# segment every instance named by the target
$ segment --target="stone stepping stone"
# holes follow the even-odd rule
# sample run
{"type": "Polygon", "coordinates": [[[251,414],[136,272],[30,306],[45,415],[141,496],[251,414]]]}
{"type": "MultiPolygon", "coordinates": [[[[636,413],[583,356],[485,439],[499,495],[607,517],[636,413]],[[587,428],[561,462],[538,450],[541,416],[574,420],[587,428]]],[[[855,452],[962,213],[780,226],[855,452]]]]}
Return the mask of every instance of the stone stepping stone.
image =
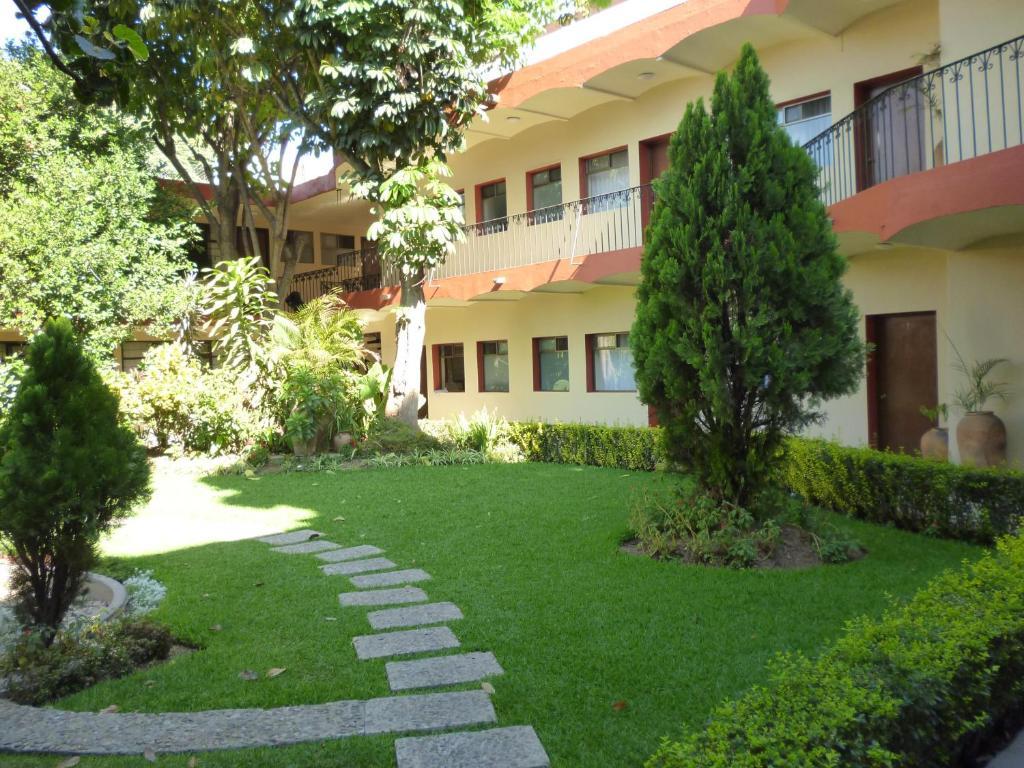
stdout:
{"type": "Polygon", "coordinates": [[[338,549],[341,545],[322,539],[315,539],[308,541],[282,546],[274,547],[272,551],[290,554],[308,554],[320,552],[327,550],[338,549]]]}
{"type": "Polygon", "coordinates": [[[533,728],[528,726],[516,726],[478,731],[446,734],[422,737],[408,737],[397,739],[395,743],[398,768],[548,768],[551,762],[533,728]]]}
{"type": "Polygon", "coordinates": [[[344,548],[326,552],[319,553],[315,556],[321,560],[330,563],[375,556],[383,553],[383,550],[371,545],[360,545],[354,547],[344,548]]]}
{"type": "Polygon", "coordinates": [[[308,529],[274,534],[255,539],[260,542],[275,546],[280,546],[294,544],[315,539],[320,537],[323,533],[308,529]]]}
{"type": "Polygon", "coordinates": [[[339,598],[340,604],[344,607],[393,605],[408,603],[425,602],[428,598],[427,594],[421,589],[416,587],[404,587],[401,588],[340,593],[339,598]]]}
{"type": "Polygon", "coordinates": [[[448,627],[434,627],[432,628],[418,629],[355,637],[353,641],[358,659],[364,660],[398,655],[411,654],[459,647],[460,642],[448,627]]]}
{"type": "Polygon", "coordinates": [[[439,602],[429,604],[375,611],[368,614],[367,618],[373,629],[389,629],[431,624],[462,619],[463,615],[460,609],[451,602],[439,602]]]}
{"type": "Polygon", "coordinates": [[[367,735],[417,730],[438,730],[475,724],[496,722],[497,718],[489,696],[483,690],[446,693],[435,693],[373,699],[366,702],[363,733],[367,735]]]}
{"type": "Polygon", "coordinates": [[[430,575],[421,569],[407,569],[403,570],[355,576],[350,579],[351,583],[358,588],[369,588],[393,586],[418,582],[431,579],[430,575]]]}
{"type": "Polygon", "coordinates": [[[474,652],[462,654],[387,663],[386,668],[390,689],[394,691],[459,684],[479,680],[486,677],[501,675],[505,672],[491,652],[474,652]]]}
{"type": "Polygon", "coordinates": [[[321,570],[328,575],[349,575],[372,571],[377,571],[391,569],[397,567],[395,563],[388,559],[384,558],[370,558],[361,560],[354,560],[320,566],[321,570]]]}
{"type": "Polygon", "coordinates": [[[439,693],[261,709],[239,709],[168,713],[114,713],[76,712],[24,706],[0,699],[0,752],[43,752],[67,755],[138,755],[150,750],[156,753],[168,753],[267,747],[383,733],[436,730],[496,723],[496,715],[489,697],[483,690],[439,693]]]}

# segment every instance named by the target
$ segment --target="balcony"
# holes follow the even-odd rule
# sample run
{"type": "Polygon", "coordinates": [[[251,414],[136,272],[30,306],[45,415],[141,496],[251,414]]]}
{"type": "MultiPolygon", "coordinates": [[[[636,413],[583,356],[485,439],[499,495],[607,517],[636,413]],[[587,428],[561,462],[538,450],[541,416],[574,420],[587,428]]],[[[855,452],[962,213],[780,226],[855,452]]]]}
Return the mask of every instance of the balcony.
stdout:
{"type": "Polygon", "coordinates": [[[1024,144],[1024,83],[1021,60],[1024,55],[1024,35],[887,88],[803,146],[819,166],[822,199],[829,207],[875,186],[894,179],[972,159],[1024,144]]]}
{"type": "MultiPolygon", "coordinates": [[[[456,245],[454,253],[428,277],[431,284],[440,281],[550,262],[564,261],[570,265],[581,265],[587,257],[641,249],[643,245],[643,231],[653,203],[653,190],[649,184],[597,196],[464,227],[464,240],[456,245]]],[[[348,292],[377,290],[398,283],[397,276],[379,257],[375,249],[350,252],[340,265],[296,274],[291,290],[297,292],[304,302],[333,290],[348,292]]]]}

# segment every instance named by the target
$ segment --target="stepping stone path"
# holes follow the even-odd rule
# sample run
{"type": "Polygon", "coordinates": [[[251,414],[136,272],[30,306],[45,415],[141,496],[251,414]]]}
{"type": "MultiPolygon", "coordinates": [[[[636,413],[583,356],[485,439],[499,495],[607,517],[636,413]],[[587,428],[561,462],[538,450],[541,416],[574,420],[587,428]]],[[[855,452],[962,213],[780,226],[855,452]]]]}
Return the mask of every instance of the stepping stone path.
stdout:
{"type": "Polygon", "coordinates": [[[369,659],[412,654],[458,647],[461,643],[448,627],[431,627],[433,628],[404,630],[382,634],[354,637],[353,642],[358,659],[369,659]]]}
{"type": "Polygon", "coordinates": [[[371,545],[362,545],[358,546],[317,553],[316,557],[321,560],[327,562],[339,562],[356,559],[370,557],[382,554],[383,550],[371,545]]]}
{"type": "MultiPolygon", "coordinates": [[[[498,719],[487,691],[482,689],[412,694],[366,700],[266,709],[237,709],[176,713],[90,713],[24,706],[0,699],[0,751],[107,755],[190,752],[261,747],[346,738],[360,735],[440,730],[496,723],[498,719]]],[[[384,551],[371,545],[345,547],[322,538],[321,532],[305,529],[257,538],[277,553],[314,555],[328,564],[320,566],[325,575],[347,574],[356,590],[338,595],[342,607],[401,606],[369,612],[367,619],[374,630],[398,630],[352,638],[358,659],[373,659],[459,648],[460,641],[448,626],[425,626],[464,618],[457,605],[447,602],[428,603],[427,593],[415,586],[398,586],[431,579],[422,569],[397,570],[397,564],[380,556],[384,551]]],[[[407,737],[396,740],[397,768],[549,768],[549,760],[533,728],[526,726],[449,733],[427,737],[407,737]]],[[[496,658],[490,652],[474,652],[386,662],[385,668],[392,692],[464,684],[504,673],[496,658]]]]}
{"type": "Polygon", "coordinates": [[[484,766],[500,766],[504,768],[549,768],[550,763],[543,747],[532,727],[520,726],[462,733],[446,734],[428,737],[415,737],[401,738],[396,741],[396,754],[399,768],[480,768],[484,766]]]}
{"type": "Polygon", "coordinates": [[[448,602],[436,603],[375,611],[368,614],[367,618],[373,629],[388,629],[431,624],[452,620],[459,620],[464,617],[461,611],[455,604],[448,602]]]}
{"type": "Polygon", "coordinates": [[[407,603],[423,602],[427,600],[427,594],[421,589],[414,587],[406,587],[402,588],[377,590],[361,592],[347,592],[339,595],[340,604],[344,607],[393,605],[407,603]]]}
{"type": "Polygon", "coordinates": [[[337,549],[339,545],[323,539],[312,539],[314,540],[274,547],[272,551],[290,554],[307,554],[319,552],[326,550],[337,549]]]}
{"type": "Polygon", "coordinates": [[[384,558],[369,558],[371,559],[355,560],[341,562],[320,566],[321,570],[328,575],[345,575],[356,574],[371,571],[385,570],[397,567],[395,563],[388,559],[384,558]]]}
{"type": "Polygon", "coordinates": [[[503,674],[503,670],[491,652],[475,652],[470,653],[387,663],[386,668],[390,689],[394,691],[459,684],[503,674]]]}
{"type": "Polygon", "coordinates": [[[353,576],[349,581],[358,588],[368,588],[392,586],[430,580],[431,576],[421,569],[407,569],[395,571],[358,576],[353,576]]]}

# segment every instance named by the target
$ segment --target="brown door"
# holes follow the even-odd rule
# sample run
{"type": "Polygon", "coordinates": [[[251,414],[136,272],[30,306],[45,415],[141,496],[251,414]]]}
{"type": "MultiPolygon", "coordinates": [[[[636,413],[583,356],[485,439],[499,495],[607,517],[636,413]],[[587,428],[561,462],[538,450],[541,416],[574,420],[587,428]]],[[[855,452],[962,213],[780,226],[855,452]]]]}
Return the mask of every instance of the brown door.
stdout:
{"type": "Polygon", "coordinates": [[[653,180],[659,177],[668,168],[669,162],[668,154],[669,138],[665,137],[648,143],[649,171],[649,179],[653,180]]]}
{"type": "Polygon", "coordinates": [[[869,359],[868,376],[869,406],[869,430],[875,448],[914,453],[918,451],[920,438],[932,425],[921,413],[921,407],[934,408],[937,403],[937,364],[936,321],[934,312],[874,315],[867,318],[867,336],[874,349],[869,359]]]}
{"type": "MultiPolygon", "coordinates": [[[[669,167],[669,158],[668,153],[670,136],[663,136],[641,142],[640,162],[641,162],[640,179],[641,185],[647,185],[659,177],[669,167]]],[[[641,207],[642,221],[643,228],[647,226],[653,206],[653,194],[648,187],[642,191],[641,207]]]]}

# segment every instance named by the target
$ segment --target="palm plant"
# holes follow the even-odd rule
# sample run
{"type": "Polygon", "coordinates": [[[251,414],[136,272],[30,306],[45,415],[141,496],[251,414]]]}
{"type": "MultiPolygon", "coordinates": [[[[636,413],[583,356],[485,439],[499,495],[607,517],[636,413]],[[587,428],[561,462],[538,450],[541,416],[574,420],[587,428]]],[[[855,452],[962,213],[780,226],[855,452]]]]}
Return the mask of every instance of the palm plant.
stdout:
{"type": "Polygon", "coordinates": [[[200,310],[210,320],[209,333],[216,338],[215,352],[224,366],[246,374],[255,379],[268,373],[268,366],[266,341],[274,324],[274,310],[278,303],[273,281],[258,257],[221,262],[214,268],[204,270],[204,289],[200,310]]]}
{"type": "Polygon", "coordinates": [[[1009,393],[1009,388],[1005,382],[990,381],[989,376],[998,365],[1007,362],[1007,358],[991,358],[968,364],[950,338],[948,339],[956,357],[953,368],[964,376],[966,383],[955,391],[954,401],[966,413],[982,412],[987,402],[993,398],[1005,400],[1009,393]]]}

